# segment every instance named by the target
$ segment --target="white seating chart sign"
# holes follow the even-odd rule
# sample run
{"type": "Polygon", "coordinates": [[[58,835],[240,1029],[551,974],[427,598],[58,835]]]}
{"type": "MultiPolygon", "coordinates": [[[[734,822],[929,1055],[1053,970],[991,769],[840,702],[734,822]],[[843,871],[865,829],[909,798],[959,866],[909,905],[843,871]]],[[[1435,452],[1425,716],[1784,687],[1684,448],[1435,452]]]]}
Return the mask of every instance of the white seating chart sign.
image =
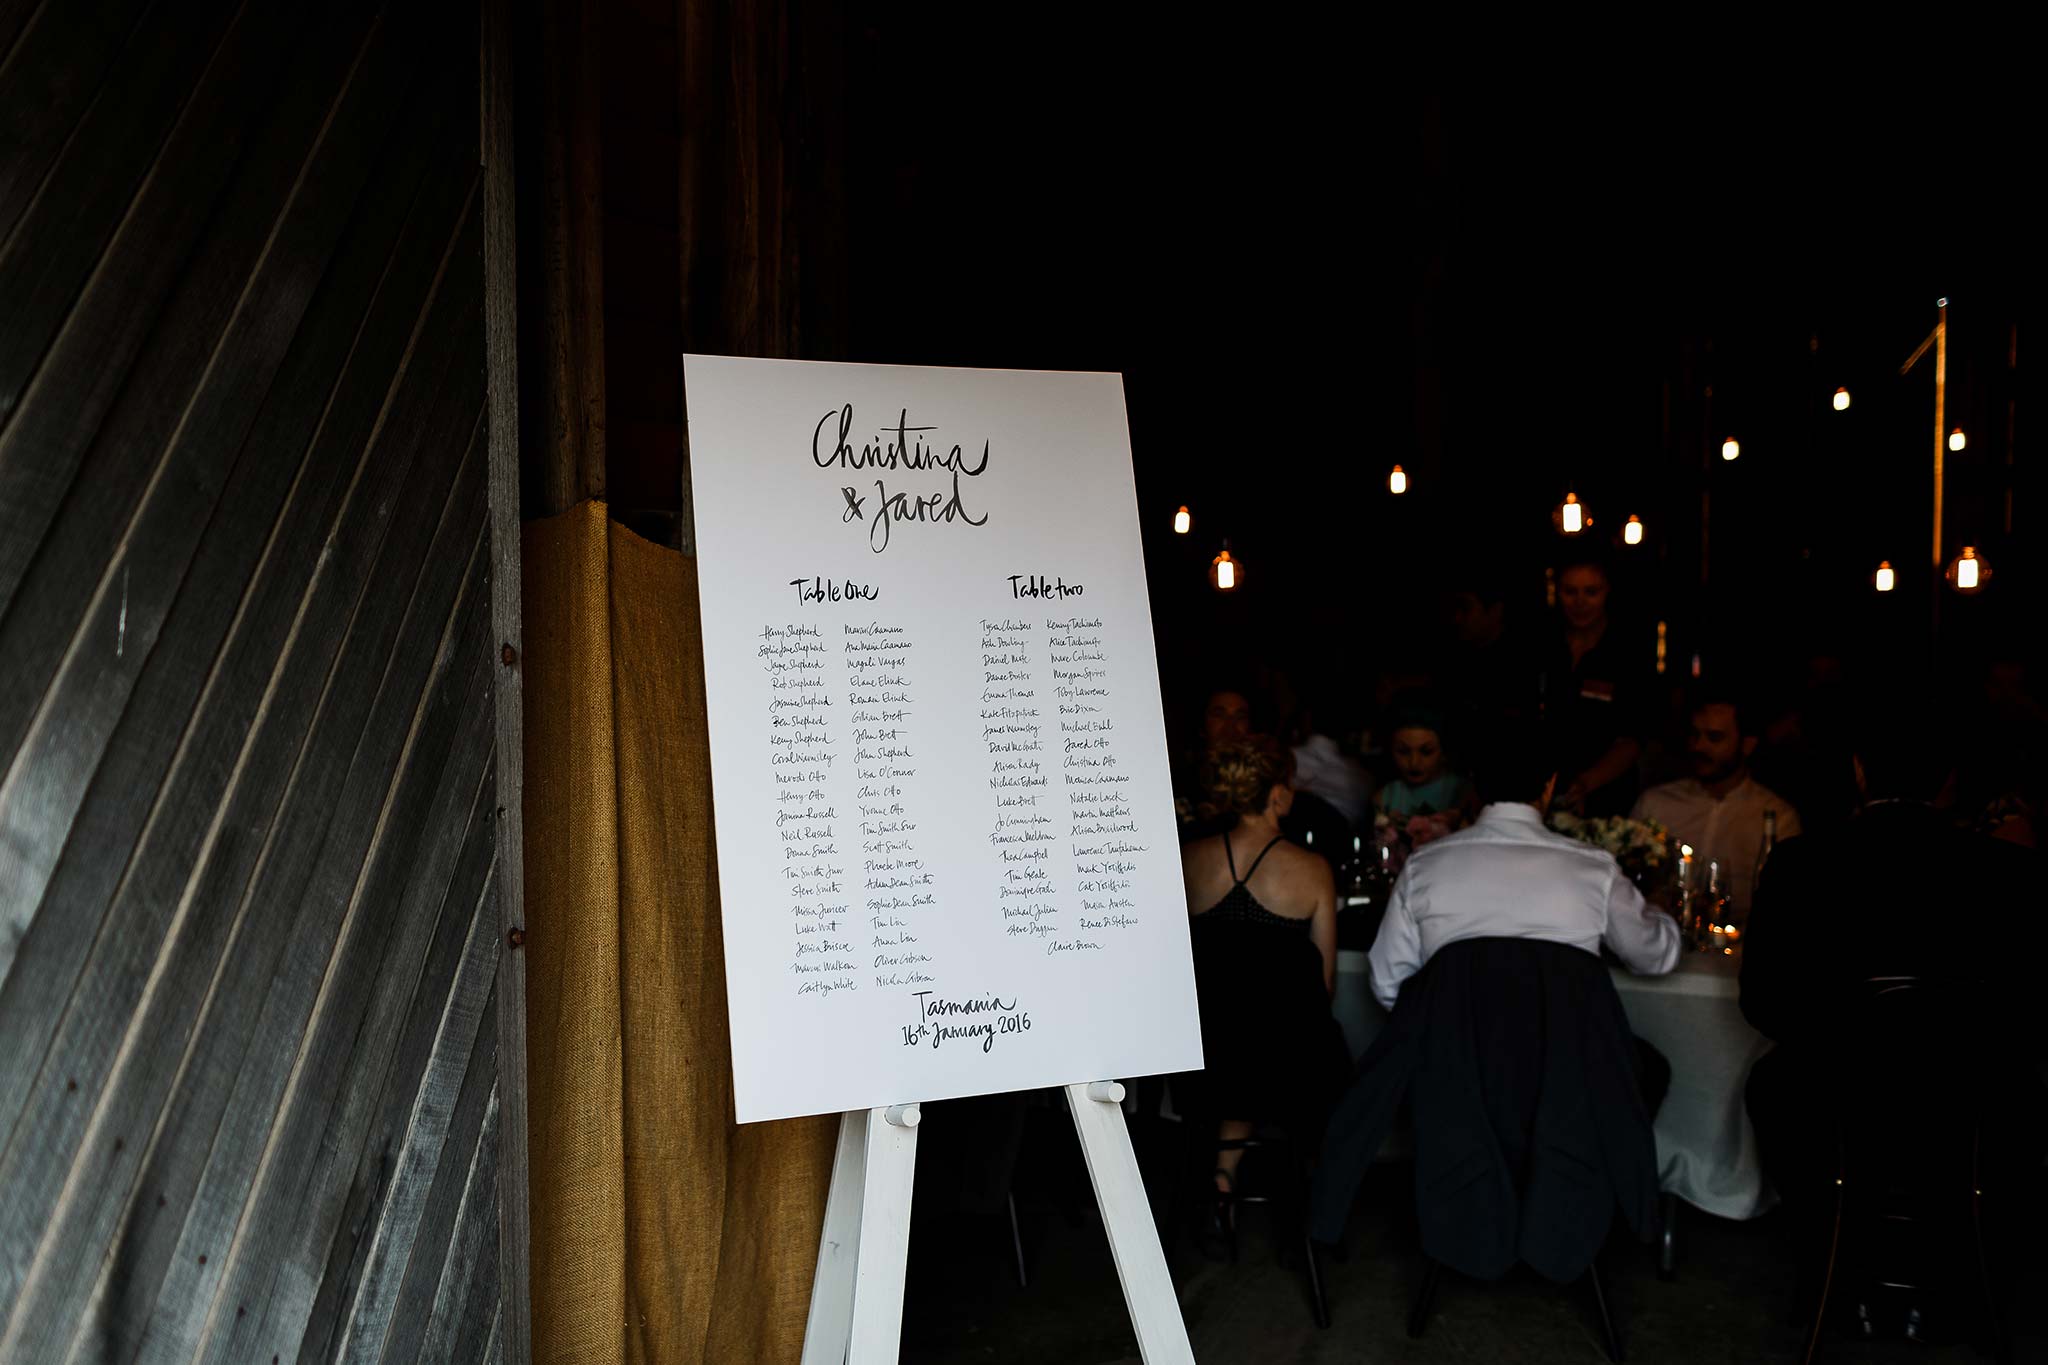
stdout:
{"type": "Polygon", "coordinates": [[[1183,887],[1121,378],[1113,374],[966,370],[695,357],[685,357],[694,512],[737,1120],[747,1122],[1199,1068],[1201,1055],[1183,887]]]}

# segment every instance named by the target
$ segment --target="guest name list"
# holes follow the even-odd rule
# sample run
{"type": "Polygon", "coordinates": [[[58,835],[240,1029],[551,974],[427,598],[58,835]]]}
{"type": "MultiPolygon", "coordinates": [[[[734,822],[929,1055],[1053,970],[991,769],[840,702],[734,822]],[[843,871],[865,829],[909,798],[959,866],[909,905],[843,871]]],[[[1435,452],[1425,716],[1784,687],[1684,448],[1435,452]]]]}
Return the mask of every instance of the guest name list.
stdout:
{"type": "Polygon", "coordinates": [[[1117,376],[803,364],[690,356],[686,359],[706,683],[737,1112],[743,1121],[1185,1069],[1200,1059],[1159,694],[1122,403],[1117,376]]]}

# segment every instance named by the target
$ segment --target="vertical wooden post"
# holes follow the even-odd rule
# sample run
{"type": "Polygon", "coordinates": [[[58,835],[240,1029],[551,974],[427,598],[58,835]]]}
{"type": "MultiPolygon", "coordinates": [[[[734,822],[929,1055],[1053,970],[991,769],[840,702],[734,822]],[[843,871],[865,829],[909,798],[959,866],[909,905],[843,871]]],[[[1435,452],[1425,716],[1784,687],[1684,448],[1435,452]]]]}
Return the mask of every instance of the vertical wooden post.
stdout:
{"type": "Polygon", "coordinates": [[[531,1360],[529,1190],[525,1026],[525,954],[518,945],[524,930],[522,793],[523,759],[521,488],[518,400],[514,87],[509,0],[482,0],[481,62],[487,435],[495,710],[495,878],[499,911],[497,989],[499,1276],[498,1358],[505,1365],[524,1365],[531,1360]]]}
{"type": "Polygon", "coordinates": [[[548,448],[542,452],[544,514],[552,514],[588,498],[606,496],[606,396],[604,318],[603,179],[600,0],[541,0],[541,259],[543,302],[542,399],[548,448]]]}

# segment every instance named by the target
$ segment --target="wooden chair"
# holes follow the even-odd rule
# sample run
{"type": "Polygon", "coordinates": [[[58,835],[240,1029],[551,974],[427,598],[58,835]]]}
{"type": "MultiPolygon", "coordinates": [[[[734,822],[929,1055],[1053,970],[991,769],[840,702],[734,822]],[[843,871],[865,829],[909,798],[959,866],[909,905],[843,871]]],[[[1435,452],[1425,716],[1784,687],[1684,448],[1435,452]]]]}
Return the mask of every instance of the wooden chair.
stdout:
{"type": "Polygon", "coordinates": [[[1309,1236],[1307,1218],[1309,1176],[1306,1163],[1293,1141],[1277,1129],[1267,1128],[1251,1137],[1227,1140],[1214,1138],[1214,1124],[1207,1127],[1208,1138],[1195,1135],[1207,1151],[1235,1150],[1271,1156],[1276,1177],[1270,1192],[1218,1191],[1212,1197],[1225,1212],[1223,1222],[1231,1263],[1238,1262],[1235,1209],[1244,1206],[1268,1206],[1275,1214],[1273,1229],[1277,1254],[1285,1261],[1291,1246],[1297,1246],[1303,1259],[1313,1318],[1319,1330],[1329,1327],[1329,1314],[1316,1249],[1309,1236]]]}

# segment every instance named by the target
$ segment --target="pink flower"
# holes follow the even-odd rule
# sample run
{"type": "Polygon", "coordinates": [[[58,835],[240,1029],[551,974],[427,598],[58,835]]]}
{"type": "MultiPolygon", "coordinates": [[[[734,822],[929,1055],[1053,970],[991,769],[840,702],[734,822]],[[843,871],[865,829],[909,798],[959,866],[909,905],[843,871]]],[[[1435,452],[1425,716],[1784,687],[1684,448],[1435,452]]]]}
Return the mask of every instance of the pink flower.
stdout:
{"type": "Polygon", "coordinates": [[[1411,848],[1418,848],[1451,832],[1451,817],[1447,814],[1433,814],[1415,814],[1408,819],[1404,833],[1411,848]]]}

